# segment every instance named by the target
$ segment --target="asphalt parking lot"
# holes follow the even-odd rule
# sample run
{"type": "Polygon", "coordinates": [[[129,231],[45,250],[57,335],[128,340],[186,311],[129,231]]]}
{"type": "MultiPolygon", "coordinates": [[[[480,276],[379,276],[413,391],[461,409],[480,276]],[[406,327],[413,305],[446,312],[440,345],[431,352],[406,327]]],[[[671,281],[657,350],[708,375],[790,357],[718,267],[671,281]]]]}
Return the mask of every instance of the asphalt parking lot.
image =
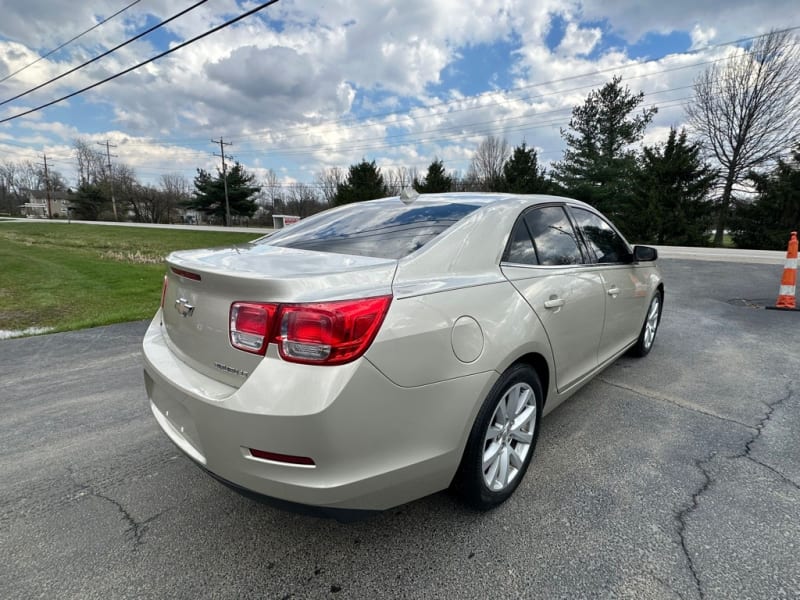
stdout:
{"type": "Polygon", "coordinates": [[[644,360],[623,358],[545,419],[533,465],[514,498],[487,514],[471,513],[443,492],[352,525],[286,513],[238,496],[202,473],[173,447],[151,417],[143,388],[139,347],[146,322],[0,342],[0,598],[651,598],[800,598],[800,314],[764,310],[758,305],[775,299],[782,266],[662,259],[667,291],[662,327],[652,353],[644,360]]]}

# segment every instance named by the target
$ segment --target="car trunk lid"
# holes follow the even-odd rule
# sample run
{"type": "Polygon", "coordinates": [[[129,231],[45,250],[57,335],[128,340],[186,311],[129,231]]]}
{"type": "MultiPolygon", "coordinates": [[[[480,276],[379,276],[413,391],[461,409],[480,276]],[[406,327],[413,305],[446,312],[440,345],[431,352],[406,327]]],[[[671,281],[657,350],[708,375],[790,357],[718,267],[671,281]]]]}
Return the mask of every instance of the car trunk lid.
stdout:
{"type": "Polygon", "coordinates": [[[235,302],[284,303],[317,302],[391,294],[391,285],[397,264],[397,260],[293,249],[262,244],[249,244],[233,247],[175,252],[167,258],[167,286],[162,314],[162,322],[170,347],[186,363],[208,376],[238,387],[264,357],[232,348],[229,338],[229,320],[231,304],[235,302]]]}

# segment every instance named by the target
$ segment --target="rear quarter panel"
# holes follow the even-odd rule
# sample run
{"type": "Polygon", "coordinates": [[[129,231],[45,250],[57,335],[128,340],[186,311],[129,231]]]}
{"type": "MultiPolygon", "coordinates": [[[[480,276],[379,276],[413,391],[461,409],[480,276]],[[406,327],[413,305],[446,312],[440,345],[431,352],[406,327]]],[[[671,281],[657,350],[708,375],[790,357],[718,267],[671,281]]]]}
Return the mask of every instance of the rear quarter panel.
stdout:
{"type": "Polygon", "coordinates": [[[405,387],[419,386],[488,371],[503,372],[513,361],[529,352],[538,352],[552,365],[550,347],[539,319],[523,298],[509,282],[505,281],[396,299],[393,303],[379,334],[366,356],[384,375],[397,385],[405,387]],[[468,354],[476,350],[477,356],[472,360],[464,360],[465,348],[468,354]],[[475,342],[480,338],[479,352],[475,342]],[[455,331],[458,322],[460,331],[455,331]]]}

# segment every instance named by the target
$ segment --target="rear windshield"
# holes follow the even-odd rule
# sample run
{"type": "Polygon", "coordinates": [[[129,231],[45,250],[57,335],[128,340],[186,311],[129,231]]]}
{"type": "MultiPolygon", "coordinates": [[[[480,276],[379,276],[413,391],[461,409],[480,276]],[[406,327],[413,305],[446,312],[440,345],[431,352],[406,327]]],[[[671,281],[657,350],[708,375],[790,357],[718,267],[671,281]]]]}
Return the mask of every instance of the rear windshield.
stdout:
{"type": "Polygon", "coordinates": [[[398,202],[390,201],[373,203],[355,203],[342,210],[325,212],[301,221],[257,242],[291,248],[393,259],[400,259],[417,250],[455,223],[478,208],[479,204],[451,203],[431,203],[406,206],[398,202]]]}

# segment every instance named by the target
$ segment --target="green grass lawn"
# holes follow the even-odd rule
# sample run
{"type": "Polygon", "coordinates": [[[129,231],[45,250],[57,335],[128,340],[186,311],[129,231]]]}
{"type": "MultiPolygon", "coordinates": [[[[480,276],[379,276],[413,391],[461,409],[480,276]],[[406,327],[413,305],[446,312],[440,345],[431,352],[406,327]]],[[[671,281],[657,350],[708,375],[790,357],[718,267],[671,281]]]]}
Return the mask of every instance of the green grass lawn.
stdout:
{"type": "Polygon", "coordinates": [[[173,250],[226,245],[246,242],[259,237],[259,233],[236,233],[205,231],[194,231],[37,222],[33,223],[3,223],[0,227],[0,330],[20,330],[32,327],[52,328],[55,332],[148,318],[154,314],[158,307],[164,271],[163,258],[173,250]]]}

